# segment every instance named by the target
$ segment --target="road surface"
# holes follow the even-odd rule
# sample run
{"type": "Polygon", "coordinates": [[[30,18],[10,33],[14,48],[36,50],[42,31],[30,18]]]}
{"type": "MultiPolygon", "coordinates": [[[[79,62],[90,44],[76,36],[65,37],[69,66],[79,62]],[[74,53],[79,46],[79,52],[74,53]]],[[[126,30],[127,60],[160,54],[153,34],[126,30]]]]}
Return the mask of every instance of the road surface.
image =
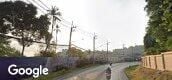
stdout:
{"type": "MultiPolygon", "coordinates": [[[[102,65],[100,66],[91,68],[84,70],[79,71],[71,73],[61,77],[53,79],[56,80],[106,80],[105,71],[107,67],[107,65],[102,65]]],[[[123,63],[117,63],[112,65],[112,75],[111,80],[128,80],[127,76],[125,75],[124,70],[125,68],[132,65],[136,65],[140,63],[137,62],[127,62],[123,63]]]]}

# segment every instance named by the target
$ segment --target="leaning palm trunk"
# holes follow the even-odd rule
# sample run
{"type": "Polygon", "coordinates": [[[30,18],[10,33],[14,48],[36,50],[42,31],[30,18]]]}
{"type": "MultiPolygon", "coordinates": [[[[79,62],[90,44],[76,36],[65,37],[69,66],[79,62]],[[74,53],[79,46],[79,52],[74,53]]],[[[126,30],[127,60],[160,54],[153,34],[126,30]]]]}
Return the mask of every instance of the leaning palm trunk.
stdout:
{"type": "Polygon", "coordinates": [[[51,37],[52,39],[52,34],[48,33],[47,34],[45,37],[46,45],[45,52],[47,52],[50,45],[51,37]]]}
{"type": "Polygon", "coordinates": [[[24,30],[22,30],[22,50],[21,55],[24,56],[25,45],[24,36],[24,30]]]}

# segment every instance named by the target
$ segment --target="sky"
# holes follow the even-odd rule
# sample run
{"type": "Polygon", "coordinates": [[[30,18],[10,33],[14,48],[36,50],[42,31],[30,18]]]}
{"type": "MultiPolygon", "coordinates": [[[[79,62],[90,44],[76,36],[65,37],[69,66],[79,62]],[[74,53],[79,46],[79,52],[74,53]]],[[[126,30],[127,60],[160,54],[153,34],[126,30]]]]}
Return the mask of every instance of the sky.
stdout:
{"type": "MultiPolygon", "coordinates": [[[[62,13],[63,18],[68,21],[73,21],[75,25],[84,30],[91,33],[96,33],[97,37],[96,41],[97,45],[95,46],[98,46],[104,43],[108,40],[110,43],[110,49],[119,48],[121,48],[124,43],[126,47],[135,45],[143,45],[143,38],[145,34],[145,28],[147,25],[147,21],[148,19],[144,10],[144,7],[146,4],[144,0],[44,0],[45,2],[51,4],[49,5],[54,5],[58,7],[62,13]]],[[[87,37],[86,35],[81,35],[76,31],[77,32],[72,32],[74,33],[72,39],[73,41],[77,40],[81,40],[75,43],[84,48],[92,48],[92,38],[90,37],[83,40],[81,39],[87,37]],[[85,42],[85,45],[81,45],[84,44],[85,42]]],[[[59,34],[59,43],[63,43],[68,42],[68,36],[65,38],[60,38],[65,35],[63,32],[67,33],[64,31],[60,33],[59,34]]]]}
{"type": "MultiPolygon", "coordinates": [[[[145,4],[146,6],[145,0],[40,0],[43,2],[50,8],[52,7],[50,6],[55,6],[59,8],[59,9],[62,14],[62,17],[67,21],[61,22],[61,23],[67,26],[60,25],[60,31],[58,34],[58,44],[68,44],[69,38],[70,27],[72,26],[69,24],[73,22],[74,26],[77,26],[73,33],[72,38],[72,44],[74,44],[82,48],[87,49],[91,49],[92,51],[93,45],[93,36],[94,32],[97,36],[96,43],[96,50],[106,50],[106,45],[99,47],[99,46],[104,44],[108,41],[110,42],[109,46],[110,50],[112,50],[117,48],[121,48],[124,43],[126,48],[127,47],[137,45],[143,45],[143,38],[145,34],[145,29],[147,26],[148,16],[147,18],[146,13],[144,10],[145,4]]],[[[29,49],[25,50],[29,52],[31,48],[32,49],[36,47],[34,46],[29,49]]]]}

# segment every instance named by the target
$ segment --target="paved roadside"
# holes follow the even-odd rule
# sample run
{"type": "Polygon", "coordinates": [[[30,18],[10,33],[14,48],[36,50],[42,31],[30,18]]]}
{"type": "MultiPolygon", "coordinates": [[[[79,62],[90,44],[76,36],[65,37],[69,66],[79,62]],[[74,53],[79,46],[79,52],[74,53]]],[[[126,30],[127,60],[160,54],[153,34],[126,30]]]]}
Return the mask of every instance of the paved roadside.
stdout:
{"type": "MultiPolygon", "coordinates": [[[[107,67],[107,65],[100,65],[102,66],[93,67],[89,68],[74,72],[67,74],[61,77],[56,78],[53,80],[106,80],[105,73],[105,71],[107,67]]],[[[127,62],[123,63],[117,63],[112,65],[112,76],[111,80],[128,80],[128,79],[124,72],[124,69],[129,66],[139,64],[138,62],[127,62]]]]}
{"type": "Polygon", "coordinates": [[[90,71],[94,71],[96,69],[100,68],[100,69],[104,66],[102,65],[98,65],[94,66],[86,68],[80,69],[76,69],[76,71],[73,71],[62,76],[57,77],[52,80],[67,80],[65,79],[70,78],[80,74],[83,73],[90,71]]]}

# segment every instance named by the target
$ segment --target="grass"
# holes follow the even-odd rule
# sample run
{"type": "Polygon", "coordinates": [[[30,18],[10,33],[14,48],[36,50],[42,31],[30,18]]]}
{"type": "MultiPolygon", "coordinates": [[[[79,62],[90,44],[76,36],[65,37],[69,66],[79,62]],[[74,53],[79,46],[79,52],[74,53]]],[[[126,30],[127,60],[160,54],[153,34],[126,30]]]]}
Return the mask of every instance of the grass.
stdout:
{"type": "Polygon", "coordinates": [[[135,71],[138,66],[139,65],[135,65],[133,66],[129,66],[129,67],[125,69],[125,74],[126,72],[127,76],[130,80],[134,78],[132,77],[134,77],[132,73],[134,72],[132,71],[135,71]]]}
{"type": "Polygon", "coordinates": [[[129,79],[130,80],[172,80],[172,72],[168,71],[162,71],[151,69],[146,68],[139,66],[133,66],[126,68],[125,71],[129,79]]]}

